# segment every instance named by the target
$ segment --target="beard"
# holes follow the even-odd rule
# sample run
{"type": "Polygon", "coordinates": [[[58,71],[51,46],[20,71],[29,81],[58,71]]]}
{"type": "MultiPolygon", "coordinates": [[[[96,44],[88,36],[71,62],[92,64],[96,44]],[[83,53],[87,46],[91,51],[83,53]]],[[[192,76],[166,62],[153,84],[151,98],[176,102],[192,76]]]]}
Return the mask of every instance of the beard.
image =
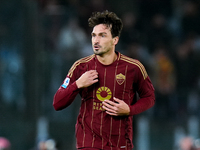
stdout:
{"type": "Polygon", "coordinates": [[[93,50],[95,55],[102,56],[111,50],[109,49],[101,49],[101,48],[97,50],[93,49],[95,50],[93,50]]]}
{"type": "Polygon", "coordinates": [[[105,52],[99,51],[94,50],[94,54],[97,55],[102,56],[104,53],[105,52]]]}

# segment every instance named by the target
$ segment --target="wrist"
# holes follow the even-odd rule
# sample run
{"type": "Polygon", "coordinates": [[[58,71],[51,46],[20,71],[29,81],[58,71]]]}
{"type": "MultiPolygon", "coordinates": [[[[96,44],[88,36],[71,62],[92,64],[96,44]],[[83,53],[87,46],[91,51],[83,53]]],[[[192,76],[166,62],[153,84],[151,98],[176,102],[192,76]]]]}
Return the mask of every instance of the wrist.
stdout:
{"type": "Polygon", "coordinates": [[[80,83],[79,80],[76,80],[77,89],[78,88],[82,88],[80,83]]]}

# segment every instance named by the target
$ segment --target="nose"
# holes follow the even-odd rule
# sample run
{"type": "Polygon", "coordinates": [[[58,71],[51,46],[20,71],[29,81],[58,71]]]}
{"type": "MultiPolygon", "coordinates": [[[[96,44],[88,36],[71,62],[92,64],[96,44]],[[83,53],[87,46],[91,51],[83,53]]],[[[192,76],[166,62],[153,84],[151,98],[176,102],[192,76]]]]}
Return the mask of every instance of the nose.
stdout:
{"type": "Polygon", "coordinates": [[[99,43],[99,38],[100,37],[96,36],[92,38],[94,44],[95,43],[99,43]]]}

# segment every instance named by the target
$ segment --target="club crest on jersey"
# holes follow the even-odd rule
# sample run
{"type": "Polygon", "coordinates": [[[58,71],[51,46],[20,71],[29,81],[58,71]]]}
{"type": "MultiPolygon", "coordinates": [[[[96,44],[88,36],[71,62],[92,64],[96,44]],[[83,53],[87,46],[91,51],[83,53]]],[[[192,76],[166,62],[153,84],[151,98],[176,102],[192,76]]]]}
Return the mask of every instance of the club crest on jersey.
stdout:
{"type": "Polygon", "coordinates": [[[125,78],[125,74],[124,76],[121,72],[120,74],[116,75],[116,79],[118,84],[120,85],[124,83],[126,76],[125,78]]]}
{"type": "Polygon", "coordinates": [[[67,77],[64,82],[63,81],[62,87],[65,88],[67,87],[70,81],[70,78],[67,77]]]}

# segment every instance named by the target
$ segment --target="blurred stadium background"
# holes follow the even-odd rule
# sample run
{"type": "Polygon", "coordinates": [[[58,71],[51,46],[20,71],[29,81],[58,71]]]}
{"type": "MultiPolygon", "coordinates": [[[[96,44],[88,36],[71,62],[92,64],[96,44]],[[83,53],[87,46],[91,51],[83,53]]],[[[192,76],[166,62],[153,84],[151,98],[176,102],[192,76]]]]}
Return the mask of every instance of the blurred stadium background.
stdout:
{"type": "Polygon", "coordinates": [[[0,137],[6,137],[11,142],[12,150],[36,150],[39,142],[43,140],[54,139],[57,143],[59,150],[75,150],[75,145],[74,128],[79,107],[80,101],[79,96],[68,109],[57,112],[53,110],[52,103],[54,94],[67,74],[69,68],[75,60],[93,53],[90,41],[90,36],[91,30],[88,26],[87,21],[93,11],[101,11],[106,9],[110,11],[114,11],[123,20],[124,26],[117,50],[133,58],[138,59],[144,64],[156,90],[156,105],[148,111],[134,117],[134,140],[135,150],[178,150],[179,141],[182,137],[191,136],[197,144],[200,137],[200,126],[199,122],[200,114],[200,4],[199,0],[109,0],[1,0],[0,3],[0,137]]]}

